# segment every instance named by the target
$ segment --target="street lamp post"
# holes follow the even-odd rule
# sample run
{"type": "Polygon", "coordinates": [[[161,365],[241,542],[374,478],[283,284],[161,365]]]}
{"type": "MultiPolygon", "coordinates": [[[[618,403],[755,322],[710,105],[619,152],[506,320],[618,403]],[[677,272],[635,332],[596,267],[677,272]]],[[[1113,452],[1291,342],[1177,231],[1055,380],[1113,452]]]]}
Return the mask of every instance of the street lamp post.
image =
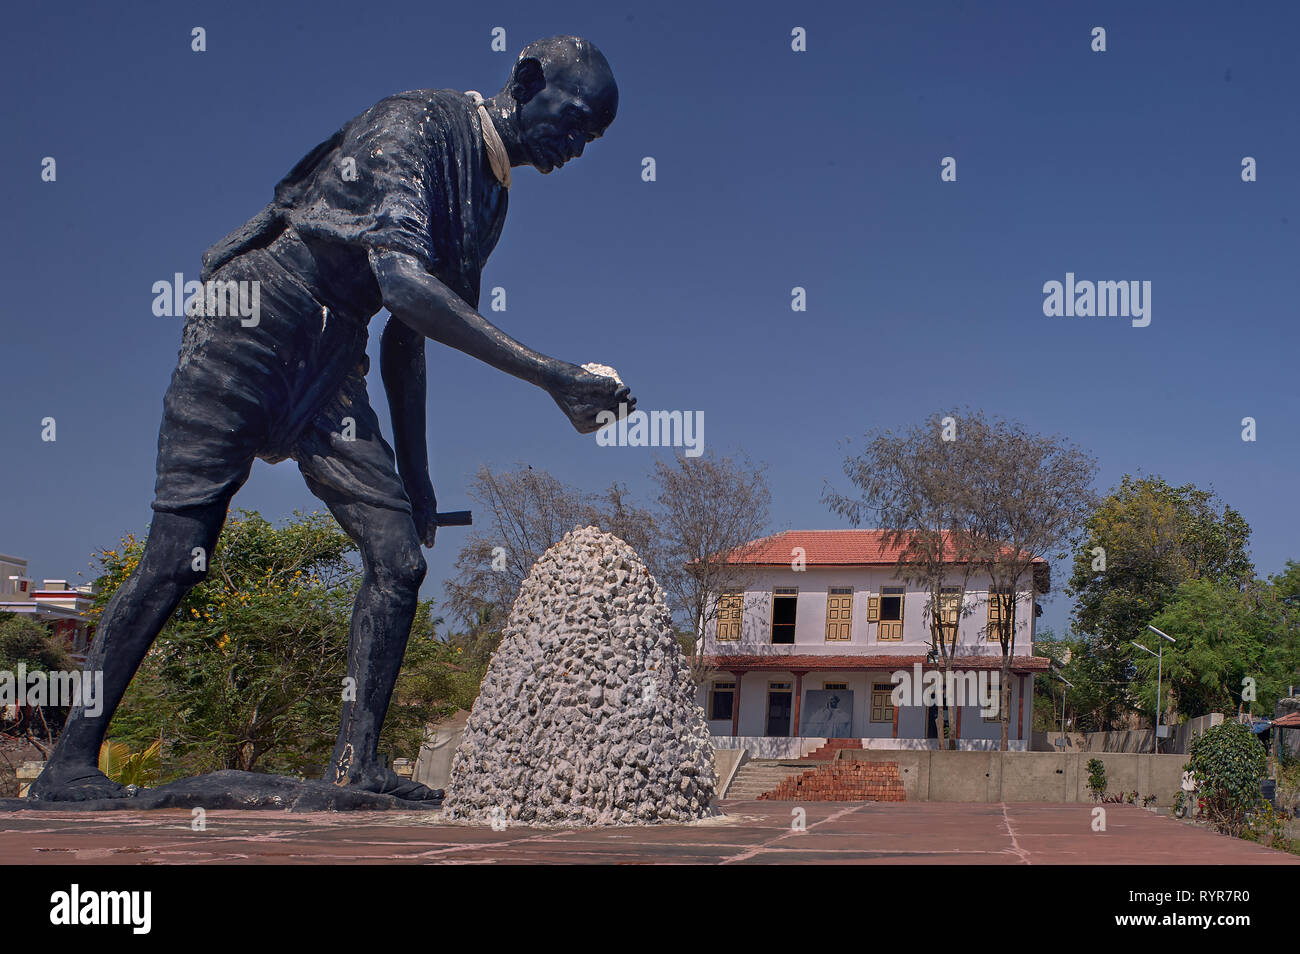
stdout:
{"type": "Polygon", "coordinates": [[[1061,748],[1063,753],[1066,747],[1066,687],[1073,688],[1072,684],[1067,681],[1059,672],[1052,672],[1063,684],[1062,697],[1061,724],[1061,748]]]}
{"type": "MultiPolygon", "coordinates": [[[[1162,688],[1162,666],[1163,642],[1158,645],[1159,652],[1154,652],[1142,644],[1135,641],[1131,641],[1133,645],[1147,653],[1157,657],[1158,663],[1158,677],[1155,720],[1153,732],[1153,753],[1158,753],[1158,745],[1160,722],[1160,715],[1162,688]]],[[[1172,644],[1177,641],[1155,627],[1148,624],[1147,628],[1172,644]]]]}

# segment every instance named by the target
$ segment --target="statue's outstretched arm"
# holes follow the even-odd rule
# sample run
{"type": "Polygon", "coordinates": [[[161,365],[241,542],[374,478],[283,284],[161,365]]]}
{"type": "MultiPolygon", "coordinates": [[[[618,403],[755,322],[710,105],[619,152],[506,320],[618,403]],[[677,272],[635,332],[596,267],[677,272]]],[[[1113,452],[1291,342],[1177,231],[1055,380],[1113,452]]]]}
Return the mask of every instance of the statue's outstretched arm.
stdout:
{"type": "Polygon", "coordinates": [[[494,326],[410,256],[398,251],[372,251],[369,258],[387,309],[397,319],[419,334],[461,351],[511,375],[538,386],[550,394],[580,432],[588,434],[609,421],[596,419],[601,411],[610,411],[621,417],[636,407],[627,387],[614,378],[588,372],[582,367],[534,352],[494,326]]]}

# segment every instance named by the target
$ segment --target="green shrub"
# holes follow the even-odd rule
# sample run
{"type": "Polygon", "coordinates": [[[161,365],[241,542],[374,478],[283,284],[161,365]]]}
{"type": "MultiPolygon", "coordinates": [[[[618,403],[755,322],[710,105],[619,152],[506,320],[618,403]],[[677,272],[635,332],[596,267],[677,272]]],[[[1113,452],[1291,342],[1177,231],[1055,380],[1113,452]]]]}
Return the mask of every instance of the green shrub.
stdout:
{"type": "Polygon", "coordinates": [[[8,613],[0,613],[0,669],[15,670],[19,664],[25,665],[28,671],[67,671],[79,668],[73,661],[61,644],[52,634],[49,628],[31,617],[8,613]]]}
{"type": "Polygon", "coordinates": [[[1186,769],[1193,773],[1197,786],[1195,796],[1206,819],[1220,831],[1240,836],[1247,828],[1247,815],[1260,801],[1260,781],[1265,775],[1266,755],[1263,745],[1245,725],[1231,720],[1212,727],[1193,741],[1186,769]]]}
{"type": "Polygon", "coordinates": [[[1088,786],[1093,800],[1100,801],[1104,798],[1107,787],[1107,781],[1104,763],[1100,759],[1090,758],[1087,764],[1088,774],[1088,786]]]}
{"type": "Polygon", "coordinates": [[[1285,811],[1274,811],[1269,802],[1262,802],[1258,810],[1251,815],[1249,821],[1249,829],[1242,835],[1248,840],[1256,841],[1265,846],[1279,850],[1293,852],[1297,851],[1297,843],[1289,837],[1288,824],[1292,817],[1285,811]]]}

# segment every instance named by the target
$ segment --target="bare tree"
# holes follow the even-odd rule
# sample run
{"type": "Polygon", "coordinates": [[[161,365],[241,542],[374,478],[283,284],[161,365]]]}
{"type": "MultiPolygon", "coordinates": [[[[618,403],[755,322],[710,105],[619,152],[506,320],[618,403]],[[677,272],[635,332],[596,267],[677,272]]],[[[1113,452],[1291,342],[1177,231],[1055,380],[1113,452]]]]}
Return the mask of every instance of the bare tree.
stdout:
{"type": "Polygon", "coordinates": [[[631,546],[648,566],[653,567],[656,552],[660,545],[656,520],[651,512],[637,505],[633,500],[625,485],[615,482],[603,492],[587,500],[583,506],[586,522],[618,537],[631,546]]]}
{"type": "Polygon", "coordinates": [[[590,495],[566,485],[549,473],[521,463],[512,471],[498,472],[482,465],[469,483],[468,494],[477,504],[476,527],[469,535],[456,560],[457,576],[444,582],[447,607],[473,632],[501,631],[522,582],[539,556],[576,527],[593,525],[621,537],[639,551],[653,546],[653,522],[648,512],[632,504],[623,485],[615,484],[601,495],[590,495]]]}
{"type": "Polygon", "coordinates": [[[657,543],[652,552],[652,569],[676,615],[689,627],[692,673],[698,684],[705,682],[709,671],[705,663],[705,626],[716,621],[721,594],[743,589],[753,577],[754,569],[742,561],[752,543],[763,535],[769,522],[770,493],[762,469],[746,459],[737,460],[710,454],[698,457],[657,458],[653,477],[657,490],[655,517],[657,543]]]}
{"type": "Polygon", "coordinates": [[[927,592],[925,611],[931,636],[931,654],[942,663],[947,732],[940,734],[940,744],[945,748],[955,744],[956,700],[947,690],[957,653],[961,618],[972,611],[966,596],[975,567],[968,488],[963,480],[965,447],[945,438],[945,419],[938,414],[900,434],[885,430],[871,434],[863,453],[845,458],[844,472],[859,493],[851,497],[829,489],[823,497],[831,510],[847,518],[856,527],[868,518],[885,532],[886,545],[899,550],[894,576],[927,592]]]}
{"type": "MultiPolygon", "coordinates": [[[[1029,593],[1027,612],[1033,612],[1033,593],[1046,582],[1040,576],[1052,558],[1061,558],[1095,502],[1090,486],[1096,474],[1096,461],[1062,438],[1034,435],[1017,423],[988,419],[981,411],[932,415],[927,421],[898,435],[883,430],[870,439],[864,452],[845,461],[845,473],[860,492],[856,498],[829,491],[825,498],[831,509],[857,524],[871,514],[893,544],[901,547],[897,575],[927,590],[927,612],[935,654],[943,660],[945,688],[955,657],[961,618],[973,611],[965,596],[973,576],[988,581],[991,636],[997,637],[1002,652],[999,705],[1002,750],[1008,749],[1011,669],[1022,594],[1029,593]]],[[[953,700],[949,699],[949,726],[955,723],[953,700]]]]}
{"type": "Polygon", "coordinates": [[[448,608],[474,632],[500,632],[526,573],[543,552],[576,526],[594,525],[625,540],[643,558],[662,587],[675,616],[689,628],[692,672],[698,682],[705,677],[703,631],[716,618],[720,594],[744,587],[754,573],[740,558],[767,527],[770,496],[762,470],[749,462],[708,455],[657,460],[653,477],[657,491],[655,513],[635,505],[624,485],[615,483],[602,493],[590,495],[562,483],[551,474],[523,465],[504,473],[481,467],[469,484],[468,493],[477,503],[476,523],[456,561],[457,576],[445,582],[448,608]]]}
{"type": "Polygon", "coordinates": [[[989,419],[981,412],[965,414],[958,423],[957,443],[963,448],[964,480],[968,488],[971,541],[980,570],[989,578],[990,628],[999,641],[1002,655],[1000,696],[1001,750],[1008,749],[1011,686],[1010,678],[1020,612],[1035,613],[1035,592],[1046,592],[1050,561],[1064,559],[1072,542],[1081,534],[1086,520],[1097,501],[1092,485],[1097,473],[1096,460],[1064,437],[1033,434],[1017,422],[989,419]]]}

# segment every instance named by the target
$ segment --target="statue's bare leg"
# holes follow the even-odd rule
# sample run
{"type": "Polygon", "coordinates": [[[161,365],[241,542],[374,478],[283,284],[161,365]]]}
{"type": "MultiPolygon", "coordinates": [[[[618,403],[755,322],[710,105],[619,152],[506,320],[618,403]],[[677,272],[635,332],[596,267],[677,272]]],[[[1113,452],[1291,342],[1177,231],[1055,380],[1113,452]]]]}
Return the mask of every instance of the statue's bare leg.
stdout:
{"type": "Polygon", "coordinates": [[[127,581],[120,586],[105,609],[85,668],[88,673],[103,671],[103,688],[93,716],[77,705],[72,711],[47,766],[31,788],[29,797],[53,801],[77,801],[124,796],[124,788],[98,771],[98,755],[105,733],[134,673],[157,636],[188,591],[206,576],[206,564],[223,526],[227,510],[227,499],[178,513],[156,512],[140,563],[127,581]],[[197,571],[194,550],[202,546],[205,557],[197,571]]]}
{"type": "Polygon", "coordinates": [[[407,645],[426,566],[411,513],[354,502],[330,504],[330,509],[345,531],[360,545],[363,562],[363,580],[353,609],[347,669],[348,682],[344,686],[341,724],[327,781],[414,800],[433,799],[434,793],[426,787],[402,779],[382,764],[378,754],[378,740],[407,645]]]}
{"type": "Polygon", "coordinates": [[[363,366],[347,378],[336,398],[322,409],[313,428],[299,443],[294,454],[310,490],[327,505],[339,524],[361,550],[363,577],[351,621],[346,685],[342,686],[342,722],[326,781],[414,800],[431,800],[436,794],[426,787],[401,778],[382,765],[378,753],[379,737],[403,658],[426,569],[409,499],[395,467],[393,451],[384,439],[366,392],[363,366]],[[339,426],[345,416],[352,422],[352,435],[344,440],[339,426]]]}

